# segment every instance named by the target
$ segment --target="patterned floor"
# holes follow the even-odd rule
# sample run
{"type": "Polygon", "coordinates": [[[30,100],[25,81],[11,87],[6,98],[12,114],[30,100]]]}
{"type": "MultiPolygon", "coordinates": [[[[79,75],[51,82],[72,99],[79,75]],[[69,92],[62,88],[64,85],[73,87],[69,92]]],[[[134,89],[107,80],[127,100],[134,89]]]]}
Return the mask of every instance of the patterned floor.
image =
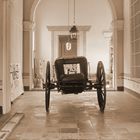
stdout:
{"type": "Polygon", "coordinates": [[[140,140],[140,99],[136,98],[129,94],[122,92],[107,92],[107,105],[104,113],[100,113],[99,109],[96,94],[96,92],[83,93],[76,95],[71,94],[69,95],[62,95],[56,92],[51,92],[51,96],[50,113],[45,113],[44,102],[44,92],[37,92],[33,91],[31,92],[27,92],[14,102],[12,108],[12,112],[24,113],[24,117],[18,126],[14,130],[11,134],[6,140],[140,140]]]}

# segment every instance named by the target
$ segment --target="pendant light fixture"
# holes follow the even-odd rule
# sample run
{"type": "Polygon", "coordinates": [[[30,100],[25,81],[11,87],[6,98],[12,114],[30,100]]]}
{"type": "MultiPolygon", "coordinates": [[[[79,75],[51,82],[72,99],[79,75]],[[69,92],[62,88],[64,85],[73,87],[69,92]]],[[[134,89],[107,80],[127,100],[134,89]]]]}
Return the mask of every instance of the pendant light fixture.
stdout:
{"type": "Polygon", "coordinates": [[[74,10],[73,15],[74,13],[73,20],[73,25],[70,30],[70,33],[71,39],[77,39],[77,36],[78,30],[75,24],[75,0],[74,0],[73,4],[74,2],[74,8],[73,6],[74,10]]]}
{"type": "MultiPolygon", "coordinates": [[[[70,41],[70,35],[68,34],[68,40],[65,45],[66,46],[66,49],[67,51],[70,51],[72,46],[70,41]]],[[[68,0],[68,31],[69,31],[69,0],[68,0]]],[[[69,33],[69,32],[68,33],[69,33]]]]}

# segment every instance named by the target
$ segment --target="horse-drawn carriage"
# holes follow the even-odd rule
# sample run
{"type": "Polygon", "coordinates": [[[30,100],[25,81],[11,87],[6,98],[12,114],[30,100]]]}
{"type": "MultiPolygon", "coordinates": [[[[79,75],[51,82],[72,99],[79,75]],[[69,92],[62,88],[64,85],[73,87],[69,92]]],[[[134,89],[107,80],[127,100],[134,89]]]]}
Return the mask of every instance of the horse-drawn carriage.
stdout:
{"type": "Polygon", "coordinates": [[[55,66],[56,79],[58,79],[55,81],[50,79],[50,64],[49,60],[47,63],[46,72],[46,83],[44,84],[45,92],[45,105],[47,113],[49,111],[50,97],[50,93],[51,89],[56,89],[63,94],[67,94],[72,93],[76,94],[80,93],[84,91],[92,90],[93,88],[97,90],[97,96],[99,107],[101,112],[104,112],[106,101],[106,83],[104,67],[102,62],[100,60],[98,63],[97,67],[96,80],[94,80],[88,79],[88,66],[87,59],[84,57],[77,57],[73,58],[62,58],[56,59],[54,66],[55,66]]]}

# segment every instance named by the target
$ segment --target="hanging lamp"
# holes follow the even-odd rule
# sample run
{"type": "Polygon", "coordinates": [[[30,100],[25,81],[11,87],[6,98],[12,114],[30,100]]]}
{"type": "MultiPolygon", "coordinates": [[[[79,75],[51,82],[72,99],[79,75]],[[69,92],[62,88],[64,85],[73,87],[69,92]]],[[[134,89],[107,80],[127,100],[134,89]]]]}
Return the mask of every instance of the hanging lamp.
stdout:
{"type": "MultiPolygon", "coordinates": [[[[68,33],[68,40],[65,45],[66,46],[66,50],[69,51],[71,50],[72,46],[70,40],[70,35],[68,33]]],[[[68,1],[68,32],[69,30],[69,0],[68,1]]]]}
{"type": "Polygon", "coordinates": [[[74,10],[73,14],[74,12],[73,21],[73,25],[70,30],[69,32],[70,32],[71,39],[77,39],[77,36],[78,30],[75,24],[75,0],[74,0],[73,4],[74,2],[74,10]]]}

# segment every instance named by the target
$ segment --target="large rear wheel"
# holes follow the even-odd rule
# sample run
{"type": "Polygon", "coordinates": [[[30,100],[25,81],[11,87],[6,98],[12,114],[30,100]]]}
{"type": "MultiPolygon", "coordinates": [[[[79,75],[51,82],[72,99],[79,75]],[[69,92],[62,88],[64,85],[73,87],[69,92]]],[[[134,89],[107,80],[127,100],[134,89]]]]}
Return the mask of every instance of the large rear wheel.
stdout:
{"type": "Polygon", "coordinates": [[[97,77],[96,81],[98,86],[97,89],[97,94],[98,102],[100,109],[101,112],[104,112],[105,107],[106,103],[106,80],[104,66],[102,62],[103,61],[99,61],[97,67],[97,73],[96,77],[97,75],[96,79],[97,77]]]}
{"type": "Polygon", "coordinates": [[[46,70],[46,80],[45,93],[45,103],[46,111],[49,112],[50,96],[50,63],[48,60],[46,70]]]}

